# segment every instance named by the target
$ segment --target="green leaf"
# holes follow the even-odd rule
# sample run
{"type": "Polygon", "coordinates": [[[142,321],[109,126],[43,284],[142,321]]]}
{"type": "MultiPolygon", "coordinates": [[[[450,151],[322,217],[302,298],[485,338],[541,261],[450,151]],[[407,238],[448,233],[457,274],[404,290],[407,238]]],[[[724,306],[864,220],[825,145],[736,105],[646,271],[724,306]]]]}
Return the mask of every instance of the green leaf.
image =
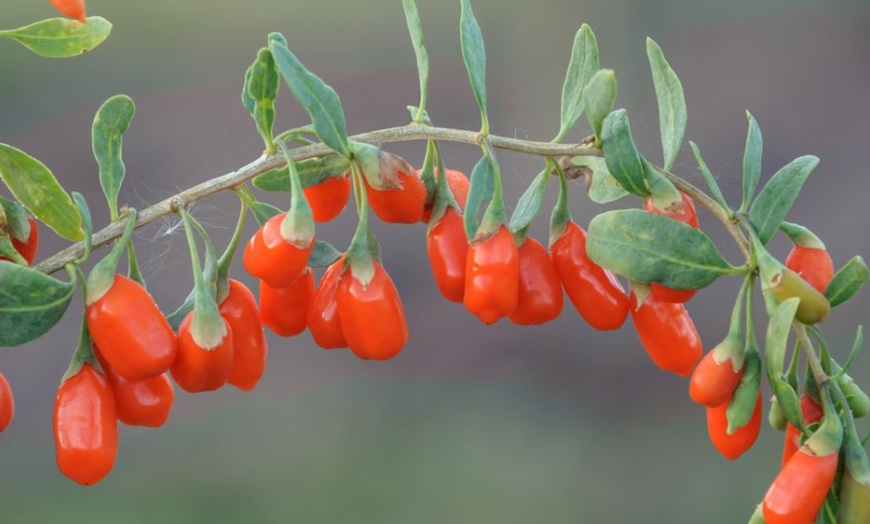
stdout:
{"type": "Polygon", "coordinates": [[[667,211],[674,206],[683,206],[683,201],[682,196],[673,184],[657,169],[644,159],[642,159],[644,166],[644,171],[647,181],[654,206],[658,209],[667,211]]]}
{"type": "Polygon", "coordinates": [[[515,233],[520,233],[524,235],[535,218],[540,212],[546,191],[546,187],[550,176],[549,163],[547,167],[538,174],[521,197],[511,218],[509,225],[510,230],[515,233]]]}
{"type": "Polygon", "coordinates": [[[607,165],[609,171],[625,190],[640,196],[647,196],[649,192],[644,177],[644,167],[639,154],[632,139],[629,121],[624,109],[619,109],[609,114],[604,121],[602,129],[602,147],[607,165]]]}
{"type": "Polygon", "coordinates": [[[118,218],[118,195],[126,172],[122,157],[122,136],[128,129],[136,110],[134,102],[127,95],[117,95],[108,99],[100,108],[94,118],[92,129],[92,142],[93,152],[99,166],[99,173],[100,183],[107,200],[112,221],[118,218]]]}
{"type": "Polygon", "coordinates": [[[402,0],[402,3],[411,40],[415,51],[418,73],[420,88],[420,103],[413,115],[414,121],[423,122],[426,116],[425,107],[428,91],[429,69],[429,58],[423,35],[422,25],[417,7],[414,0],[402,0]]]}
{"type": "Polygon", "coordinates": [[[861,256],[855,256],[846,264],[835,273],[825,292],[825,296],[828,300],[832,308],[837,306],[851,299],[867,281],[870,276],[870,271],[868,267],[861,256]]]}
{"type": "Polygon", "coordinates": [[[765,366],[769,382],[786,418],[795,426],[799,428],[803,427],[800,409],[796,392],[786,379],[784,374],[785,358],[791,326],[794,320],[800,300],[796,298],[791,298],[784,301],[775,308],[770,317],[766,334],[765,349],[765,366]]]}
{"type": "Polygon", "coordinates": [[[647,38],[647,53],[652,73],[658,105],[661,135],[664,159],[663,167],[666,171],[672,168],[681,147],[687,123],[687,113],[685,97],[681,82],[665,58],[661,49],[651,38],[647,38]]]}
{"type": "Polygon", "coordinates": [[[480,28],[472,10],[469,0],[461,0],[460,36],[463,59],[469,76],[470,84],[480,110],[482,123],[482,134],[486,135],[489,131],[489,125],[486,105],[486,60],[484,43],[480,28]]]}
{"type": "Polygon", "coordinates": [[[595,136],[595,144],[600,147],[602,140],[602,128],[604,120],[612,111],[615,103],[617,92],[617,85],[614,71],[607,69],[596,72],[584,91],[583,98],[588,120],[595,136]]]}
{"type": "Polygon", "coordinates": [[[180,307],[173,312],[166,316],[167,321],[174,331],[178,331],[184,319],[194,308],[195,291],[192,289],[180,307]]]}
{"type": "Polygon", "coordinates": [[[624,190],[615,178],[609,172],[604,158],[589,156],[576,156],[571,158],[571,166],[567,167],[566,172],[577,170],[586,178],[586,186],[589,199],[599,204],[607,204],[621,199],[630,194],[624,190]]]}
{"type": "Polygon", "coordinates": [[[645,283],[656,282],[673,289],[699,289],[707,286],[722,276],[740,272],[723,259],[710,239],[701,231],[664,216],[637,209],[604,212],[590,222],[587,240],[587,250],[591,259],[602,266],[635,281],[645,283]]]}
{"type": "Polygon", "coordinates": [[[62,282],[35,270],[8,262],[0,262],[0,346],[17,346],[34,340],[49,331],[62,317],[70,303],[76,287],[75,282],[62,282]]]}
{"type": "Polygon", "coordinates": [[[305,68],[287,47],[285,38],[277,33],[271,33],[269,37],[269,43],[275,62],[297,101],[308,113],[318,136],[325,145],[345,156],[349,156],[348,141],[344,114],[339,97],[335,91],[318,77],[305,68]]]}
{"type": "MultiPolygon", "coordinates": [[[[586,102],[585,90],[593,77],[599,69],[599,53],[596,38],[590,27],[584,23],[575,35],[571,56],[563,85],[561,101],[561,119],[560,130],[556,141],[560,141],[570,130],[583,113],[586,102]]],[[[601,118],[603,119],[607,112],[601,118]]]]}
{"type": "Polygon", "coordinates": [[[469,191],[464,210],[464,223],[466,234],[469,240],[475,237],[478,227],[478,216],[481,208],[484,203],[492,199],[494,188],[494,168],[488,157],[484,155],[474,167],[470,179],[469,191]]]}
{"type": "Polygon", "coordinates": [[[694,142],[690,141],[689,143],[702,175],[706,182],[713,198],[723,209],[728,210],[730,209],[715,178],[709,169],[701,154],[700,150],[694,142]]]}
{"type": "Polygon", "coordinates": [[[743,160],[743,198],[740,210],[745,211],[749,206],[759,181],[762,167],[762,162],[763,140],[759,125],[752,115],[747,110],[748,128],[746,142],[743,160]]]}
{"type": "Polygon", "coordinates": [[[743,366],[743,374],[739,383],[726,410],[726,415],[728,422],[728,434],[733,434],[733,432],[749,423],[755,411],[760,385],[761,362],[758,351],[752,351],[746,354],[743,366]]]}
{"type": "Polygon", "coordinates": [[[275,117],[274,103],[279,89],[280,80],[271,51],[267,48],[260,48],[255,60],[246,72],[242,96],[243,105],[255,122],[258,131],[265,143],[267,150],[270,154],[276,151],[273,136],[273,128],[275,117]]]}
{"type": "Polygon", "coordinates": [[[39,161],[14,147],[0,143],[0,176],[17,200],[33,214],[62,237],[72,241],[78,241],[84,238],[81,225],[81,217],[70,197],[63,189],[46,166],[39,161]]]}
{"type": "Polygon", "coordinates": [[[317,240],[308,261],[308,265],[312,267],[319,268],[327,267],[336,261],[343,254],[339,251],[328,242],[317,240]]]}
{"type": "MultiPolygon", "coordinates": [[[[323,182],[329,178],[338,176],[350,169],[350,163],[346,158],[338,155],[331,155],[327,156],[314,158],[295,163],[299,173],[303,188],[313,186],[323,182]]],[[[288,168],[284,167],[270,170],[253,179],[253,185],[260,190],[274,192],[290,192],[290,182],[288,168]]]]}
{"type": "Polygon", "coordinates": [[[797,158],[774,174],[761,191],[750,209],[749,218],[762,244],[766,244],[778,229],[781,223],[786,217],[808,176],[819,163],[819,159],[814,156],[808,155],[797,158]]]}
{"type": "Polygon", "coordinates": [[[0,195],[0,210],[0,214],[3,218],[11,236],[21,242],[26,242],[31,232],[29,217],[24,207],[17,202],[4,198],[0,195]]]}
{"type": "Polygon", "coordinates": [[[0,31],[0,37],[6,37],[14,39],[38,55],[51,58],[61,58],[75,56],[91,50],[104,41],[112,31],[112,24],[103,18],[96,16],[88,18],[86,23],[64,18],[53,18],[40,21],[21,28],[0,31]]]}
{"type": "Polygon", "coordinates": [[[258,201],[252,201],[247,203],[248,205],[254,215],[255,219],[261,227],[273,217],[283,212],[281,209],[266,203],[258,201]]]}
{"type": "Polygon", "coordinates": [[[381,151],[379,147],[375,145],[356,141],[349,141],[349,145],[352,155],[353,161],[358,164],[369,184],[374,188],[380,190],[385,188],[384,180],[381,177],[381,151]]]}

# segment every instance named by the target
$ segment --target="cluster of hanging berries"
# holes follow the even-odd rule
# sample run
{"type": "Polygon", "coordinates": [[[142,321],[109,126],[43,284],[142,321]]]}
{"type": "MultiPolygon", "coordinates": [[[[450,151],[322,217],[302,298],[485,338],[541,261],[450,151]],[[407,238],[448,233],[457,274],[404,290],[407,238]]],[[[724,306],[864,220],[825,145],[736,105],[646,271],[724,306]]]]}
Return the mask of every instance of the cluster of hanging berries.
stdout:
{"type": "MultiPolygon", "coordinates": [[[[425,109],[429,72],[419,15],[413,0],[402,0],[421,78],[421,99],[409,125],[349,138],[338,94],[297,60],[283,36],[273,32],[246,73],[242,100],[264,142],[267,152],[249,166],[221,178],[218,189],[187,192],[141,213],[117,206],[125,171],[120,144],[136,110],[132,100],[122,94],[106,100],[93,121],[93,148],[112,221],[114,248],[85,275],[81,267],[90,258],[94,236],[88,203],[78,192],[66,193],[45,165],[12,146],[0,144],[0,176],[16,200],[0,200],[0,328],[0,345],[13,346],[33,341],[59,322],[79,286],[85,302],[80,340],[55,399],[54,424],[58,469],[78,483],[93,485],[110,472],[117,456],[118,423],[158,428],[168,420],[177,386],[189,393],[212,391],[227,384],[250,391],[264,374],[268,352],[264,327],[285,338],[309,330],[316,344],[325,349],[348,348],[362,360],[387,360],[399,354],[408,342],[408,327],[399,293],[383,265],[369,214],[389,224],[425,224],[427,253],[438,292],[489,325],[506,318],[518,325],[540,325],[561,316],[565,293],[584,322],[599,330],[618,330],[630,315],[641,344],[657,367],[689,380],[690,399],[706,407],[708,436],[716,449],[729,460],[737,459],[755,443],[762,423],[762,375],[774,391],[768,421],[786,434],[781,467],[750,523],[870,522],[870,462],[854,420],[870,413],[870,399],[847,373],[863,342],[861,329],[844,365],[837,364],[819,326],[833,309],[854,297],[870,275],[860,255],[836,271],[823,243],[808,228],[784,220],[818,158],[801,156],[777,171],[760,189],[762,142],[759,126],[750,114],[743,163],[743,201],[732,210],[694,143],[689,143],[710,194],[670,173],[682,146],[687,118],[681,83],[655,41],[646,42],[659,109],[664,163],[656,167],[636,150],[625,109],[615,109],[615,72],[600,68],[596,38],[586,24],[577,32],[563,89],[559,132],[549,144],[499,139],[500,146],[542,155],[545,163],[508,216],[500,171],[487,118],[484,43],[469,0],[460,0],[462,53],[482,121],[478,134],[434,127],[425,109]],[[146,289],[131,240],[134,228],[171,211],[182,219],[191,255],[194,288],[177,310],[165,317],[146,289]],[[727,275],[743,278],[725,338],[703,356],[703,344],[685,305],[698,290],[727,275]],[[233,238],[219,257],[207,232],[187,210],[204,194],[233,189],[242,203],[233,238]],[[634,195],[644,207],[601,212],[584,229],[572,219],[568,205],[568,179],[585,174],[589,199],[604,205],[634,195]],[[730,265],[699,227],[696,202],[724,225],[746,258],[741,266],[730,265]],[[340,251],[316,236],[315,225],[339,217],[353,197],[359,225],[346,249],[340,251]],[[274,135],[275,101],[282,78],[312,123],[274,135]],[[478,144],[483,155],[469,175],[445,168],[437,139],[478,144]],[[249,211],[261,227],[244,247],[243,266],[259,283],[259,298],[229,274],[249,211]],[[80,245],[31,269],[39,239],[38,223],[80,245]],[[559,196],[551,215],[548,247],[528,235],[551,180],[559,180],[559,196]],[[426,154],[419,170],[379,147],[390,140],[426,138],[426,154]],[[754,327],[753,292],[760,283],[769,320],[761,354],[754,327]],[[592,135],[576,147],[559,144],[585,112],[592,135]],[[780,231],[794,244],[783,265],[768,252],[766,245],[780,231]],[[286,211],[258,200],[248,183],[261,190],[290,193],[286,211]],[[68,283],[46,275],[66,268],[68,283]],[[117,271],[125,252],[129,260],[126,276],[117,271]],[[796,339],[788,360],[790,336],[796,339]]],[[[71,56],[96,46],[108,35],[112,25],[98,17],[85,18],[83,1],[51,0],[65,14],[82,22],[54,19],[1,33],[46,56],[71,56]]],[[[15,406],[7,380],[0,374],[0,432],[11,422],[15,406]]]]}

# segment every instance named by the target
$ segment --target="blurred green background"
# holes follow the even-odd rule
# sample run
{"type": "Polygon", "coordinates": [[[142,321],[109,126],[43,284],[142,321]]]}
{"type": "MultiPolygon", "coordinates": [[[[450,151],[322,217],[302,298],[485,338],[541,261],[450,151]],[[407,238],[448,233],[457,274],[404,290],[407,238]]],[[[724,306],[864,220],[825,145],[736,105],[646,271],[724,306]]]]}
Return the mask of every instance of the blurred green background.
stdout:
{"type": "MultiPolygon", "coordinates": [[[[79,323],[77,302],[56,330],[31,345],[0,351],[0,367],[16,392],[16,420],[0,437],[0,523],[271,522],[744,523],[774,476],[783,436],[764,425],[758,444],[736,463],[724,461],[707,441],[704,410],[688,400],[686,380],[657,370],[646,357],[630,325],[614,333],[598,333],[587,327],[568,304],[561,318],[545,327],[482,326],[460,306],[441,300],[428,272],[423,226],[393,227],[377,223],[386,265],[404,298],[412,336],[402,355],[387,363],[360,362],[347,352],[321,352],[306,334],[291,340],[271,338],[270,366],[258,389],[247,394],[228,388],[204,396],[179,393],[169,424],[158,430],[121,427],[121,449],[115,469],[100,485],[85,489],[64,478],[54,466],[51,415],[54,391],[72,353],[79,323]]],[[[855,254],[868,255],[870,175],[866,147],[870,129],[870,7],[865,0],[686,1],[682,0],[542,0],[535,2],[476,0],[473,4],[487,44],[491,123],[496,134],[547,141],[557,130],[560,88],[574,33],[584,21],[598,34],[602,66],[616,69],[620,89],[619,106],[629,108],[636,140],[652,160],[660,159],[655,99],[644,50],[645,36],[656,38],[683,82],[689,105],[688,137],[697,142],[728,197],[737,201],[747,108],[756,116],[765,134],[764,171],[767,176],[796,156],[816,153],[822,160],[789,218],[808,225],[825,240],[838,266],[855,254]]],[[[297,57],[339,91],[351,133],[407,123],[406,105],[418,102],[415,62],[399,1],[334,2],[295,0],[117,2],[89,0],[89,12],[114,22],[114,33],[101,47],[82,57],[60,61],[38,58],[11,41],[0,41],[0,139],[45,161],[66,187],[88,195],[97,225],[107,222],[89,144],[92,115],[107,97],[125,92],[136,100],[139,111],[125,140],[126,181],[121,202],[139,208],[259,157],[263,146],[238,98],[244,73],[269,31],[283,31],[297,57]]],[[[418,0],[433,68],[429,112],[437,124],[477,130],[477,112],[467,83],[458,45],[459,3],[418,0]]],[[[151,292],[166,312],[181,303],[190,285],[189,258],[177,221],[167,220],[136,233],[151,292]]],[[[732,278],[701,292],[688,306],[709,349],[724,335],[737,283],[732,278]]],[[[866,293],[834,314],[825,327],[837,354],[843,358],[870,305],[866,293]]],[[[223,246],[235,221],[235,199],[224,195],[193,209],[223,246]]],[[[55,15],[47,1],[5,0],[0,11],[0,27],[10,28],[55,15]]],[[[500,158],[513,203],[541,163],[507,153],[500,158]]],[[[301,125],[306,117],[283,87],[279,102],[279,128],[301,125]]],[[[342,248],[349,240],[354,218],[351,213],[317,232],[342,248]]],[[[469,171],[480,153],[473,147],[447,146],[448,166],[469,171]]],[[[738,258],[723,230],[702,214],[702,225],[733,262],[738,258]]],[[[600,208],[589,204],[576,184],[571,206],[584,225],[600,208]]],[[[700,179],[686,147],[674,170],[693,180],[700,179]]],[[[422,143],[390,147],[416,165],[422,161],[422,143]]],[[[870,385],[870,359],[861,358],[852,373],[861,385],[870,385]]],[[[45,232],[40,259],[65,244],[45,232]]],[[[779,238],[773,248],[784,257],[789,245],[779,238]]],[[[545,241],[545,218],[532,231],[545,241]]],[[[239,266],[235,276],[254,286],[239,266]]]]}

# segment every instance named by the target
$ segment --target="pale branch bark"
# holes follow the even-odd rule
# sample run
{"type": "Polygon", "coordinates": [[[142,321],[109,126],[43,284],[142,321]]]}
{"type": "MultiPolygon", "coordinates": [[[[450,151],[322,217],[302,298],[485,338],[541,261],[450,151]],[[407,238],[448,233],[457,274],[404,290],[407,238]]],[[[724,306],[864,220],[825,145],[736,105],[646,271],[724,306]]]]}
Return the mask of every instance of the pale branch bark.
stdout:
{"type": "MultiPolygon", "coordinates": [[[[178,206],[190,206],[217,193],[238,188],[264,172],[281,167],[286,163],[282,154],[263,156],[237,170],[201,183],[138,212],[136,228],[141,227],[174,213],[178,206]]],[[[374,131],[353,136],[353,140],[380,145],[395,142],[433,139],[452,142],[480,145],[483,138],[479,132],[435,127],[414,123],[404,126],[374,131]]],[[[485,137],[494,148],[548,157],[575,156],[602,156],[601,150],[592,147],[578,145],[528,141],[492,135],[485,137]]],[[[77,242],[33,267],[37,270],[50,275],[83,255],[85,248],[84,242],[77,242]]],[[[121,236],[125,226],[125,221],[115,221],[92,235],[92,244],[94,248],[104,245],[121,236]]],[[[320,143],[291,150],[292,158],[296,161],[332,154],[331,150],[320,143]]]]}

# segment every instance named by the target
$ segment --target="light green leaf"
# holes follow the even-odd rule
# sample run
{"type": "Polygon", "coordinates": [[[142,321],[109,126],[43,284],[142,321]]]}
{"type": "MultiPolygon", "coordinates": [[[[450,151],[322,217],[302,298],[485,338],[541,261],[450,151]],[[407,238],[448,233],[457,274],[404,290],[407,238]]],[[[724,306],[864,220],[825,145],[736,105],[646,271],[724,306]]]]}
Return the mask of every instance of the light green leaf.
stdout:
{"type": "Polygon", "coordinates": [[[664,156],[663,168],[667,171],[673,166],[682,144],[687,122],[687,113],[685,97],[681,82],[665,58],[661,49],[651,38],[647,38],[647,52],[653,78],[658,104],[661,136],[664,156]]]}
{"type": "Polygon", "coordinates": [[[62,317],[70,303],[76,287],[75,282],[62,282],[32,269],[4,261],[0,263],[0,346],[17,346],[34,340],[49,331],[62,317]]]}
{"type": "Polygon", "coordinates": [[[288,48],[284,37],[278,33],[271,33],[269,37],[269,45],[276,64],[294,96],[302,107],[308,112],[318,136],[325,145],[345,156],[349,156],[348,141],[344,113],[336,91],[307,69],[303,65],[288,48]]]}
{"type": "Polygon", "coordinates": [[[673,289],[699,289],[707,286],[723,275],[736,274],[740,270],[729,265],[721,256],[712,242],[703,232],[664,216],[637,209],[604,212],[590,222],[587,239],[587,250],[591,259],[600,265],[632,280],[644,283],[656,282],[673,289]]]}
{"type": "Polygon", "coordinates": [[[477,232],[478,226],[478,218],[479,212],[484,203],[492,199],[494,188],[494,168],[488,157],[484,155],[474,167],[470,179],[469,191],[464,210],[464,224],[466,233],[469,240],[473,239],[477,232]]]}
{"type": "Polygon", "coordinates": [[[315,268],[323,268],[327,267],[336,261],[343,254],[339,251],[328,242],[317,240],[308,261],[308,265],[315,268]]]}
{"type": "Polygon", "coordinates": [[[246,71],[245,82],[242,93],[242,99],[243,105],[255,122],[257,129],[263,139],[269,154],[274,153],[276,149],[273,138],[273,128],[275,117],[274,103],[279,89],[280,80],[271,51],[267,48],[261,48],[258,52],[256,59],[246,71]]]}
{"type": "Polygon", "coordinates": [[[587,118],[594,133],[596,146],[600,146],[602,141],[602,128],[604,120],[612,111],[615,103],[617,92],[617,84],[614,71],[606,69],[599,71],[592,77],[583,94],[584,104],[587,114],[587,118]]]}
{"type": "Polygon", "coordinates": [[[460,38],[463,58],[468,74],[471,87],[481,113],[482,129],[482,134],[489,134],[489,125],[487,113],[486,88],[486,59],[484,43],[480,28],[472,10],[469,0],[461,0],[460,38]]]}
{"type": "Polygon", "coordinates": [[[93,152],[99,166],[99,173],[100,183],[107,200],[112,221],[118,218],[118,196],[126,171],[122,158],[122,136],[128,129],[136,109],[132,99],[125,95],[117,95],[107,100],[100,108],[94,118],[92,129],[92,144],[93,152]]]}
{"type": "Polygon", "coordinates": [[[420,88],[420,103],[417,109],[412,116],[416,122],[424,122],[425,112],[425,107],[428,91],[429,69],[429,58],[423,35],[422,25],[417,7],[414,0],[402,0],[403,7],[410,36],[415,51],[418,73],[420,88]]]}
{"type": "Polygon", "coordinates": [[[69,240],[78,241],[84,238],[81,223],[81,217],[70,197],[63,189],[46,166],[39,161],[14,147],[0,143],[0,176],[17,200],[26,207],[29,211],[61,236],[69,240]]]}
{"type": "Polygon", "coordinates": [[[741,206],[741,210],[746,210],[749,206],[759,181],[762,167],[762,162],[763,140],[759,125],[752,115],[747,110],[748,128],[746,142],[743,160],[743,200],[741,206]]]}
{"type": "Polygon", "coordinates": [[[551,175],[549,171],[549,163],[547,167],[538,174],[521,197],[518,202],[517,206],[510,220],[509,227],[512,232],[525,234],[531,224],[540,211],[545,196],[547,183],[551,175]]]}
{"type": "Polygon", "coordinates": [[[682,196],[673,184],[657,169],[644,159],[642,159],[645,175],[653,203],[656,208],[667,212],[675,206],[683,206],[683,201],[682,196]]]}
{"type": "MultiPolygon", "coordinates": [[[[585,89],[599,68],[599,53],[596,38],[590,27],[584,23],[575,35],[571,56],[563,85],[561,101],[561,118],[560,131],[555,141],[560,141],[570,130],[583,113],[586,102],[585,89]]],[[[600,119],[603,119],[612,108],[612,105],[600,119]]]]}
{"type": "MultiPolygon", "coordinates": [[[[338,176],[350,170],[350,163],[346,158],[338,155],[328,155],[328,156],[309,159],[295,163],[299,173],[303,188],[314,186],[332,177],[338,176]]],[[[253,185],[260,190],[274,192],[287,192],[291,190],[288,170],[286,166],[268,171],[253,179],[253,185]]]]}
{"type": "Polygon", "coordinates": [[[626,191],[610,173],[603,157],[594,157],[576,156],[571,159],[571,165],[565,172],[577,169],[586,177],[587,192],[590,199],[599,204],[607,204],[621,199],[630,194],[626,191]]]}
{"type": "Polygon", "coordinates": [[[0,195],[0,217],[3,218],[11,236],[21,242],[26,242],[31,232],[29,217],[24,207],[17,202],[4,198],[0,195]]]}
{"type": "Polygon", "coordinates": [[[855,256],[850,261],[837,271],[828,286],[825,292],[825,296],[828,300],[832,308],[837,306],[849,300],[856,295],[859,290],[867,281],[870,276],[870,271],[868,267],[861,256],[855,256]]]}
{"type": "Polygon", "coordinates": [[[112,29],[112,24],[103,18],[96,16],[88,18],[86,23],[66,18],[53,18],[40,21],[21,28],[0,31],[0,37],[7,37],[16,40],[29,49],[39,55],[51,58],[61,58],[75,56],[91,50],[104,41],[109,35],[112,29]]]}
{"type": "Polygon", "coordinates": [[[694,142],[690,141],[689,143],[702,175],[706,182],[713,198],[723,209],[728,210],[730,209],[715,178],[704,160],[698,147],[694,142]]]}
{"type": "Polygon", "coordinates": [[[797,158],[782,168],[772,177],[761,191],[750,209],[749,218],[762,244],[766,244],[778,229],[790,210],[808,176],[819,163],[819,159],[814,156],[808,155],[797,158]]]}
{"type": "Polygon", "coordinates": [[[624,109],[619,109],[607,115],[602,128],[602,147],[608,169],[624,189],[639,196],[647,196],[649,192],[645,180],[643,163],[632,139],[629,121],[624,109]]]}

